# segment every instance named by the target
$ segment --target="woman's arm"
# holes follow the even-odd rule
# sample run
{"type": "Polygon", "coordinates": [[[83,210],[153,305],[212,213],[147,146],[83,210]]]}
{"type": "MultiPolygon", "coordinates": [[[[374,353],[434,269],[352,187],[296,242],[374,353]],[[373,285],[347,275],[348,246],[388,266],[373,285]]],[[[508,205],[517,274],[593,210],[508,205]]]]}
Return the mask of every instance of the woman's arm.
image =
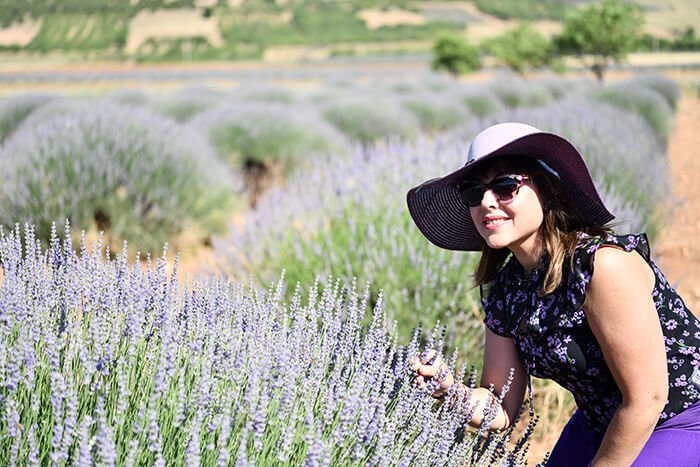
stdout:
{"type": "MultiPolygon", "coordinates": [[[[506,429],[516,417],[522,404],[527,380],[526,373],[517,355],[514,341],[510,338],[499,336],[486,328],[485,336],[484,362],[480,388],[469,389],[461,382],[457,382],[458,388],[457,395],[469,400],[472,411],[470,425],[478,427],[484,419],[483,408],[489,406],[496,411],[495,416],[488,425],[490,430],[506,429]],[[496,400],[507,381],[512,369],[513,377],[508,391],[504,396],[501,404],[496,400]],[[487,388],[492,385],[495,390],[492,394],[487,388]],[[467,398],[466,392],[471,393],[467,398]]],[[[409,369],[417,374],[417,383],[422,386],[430,379],[435,377],[441,372],[447,372],[447,367],[440,356],[435,356],[434,351],[430,351],[422,358],[417,356],[409,365],[409,369]]],[[[437,390],[433,393],[433,397],[443,397],[454,383],[452,373],[447,373],[437,390]]]]}
{"type": "MultiPolygon", "coordinates": [[[[481,393],[482,405],[488,402],[491,396],[487,388],[492,385],[495,394],[500,396],[501,389],[507,383],[509,374],[513,370],[513,378],[508,391],[503,398],[502,404],[490,426],[493,430],[507,428],[516,417],[522,405],[527,383],[527,374],[518,356],[514,340],[510,338],[501,336],[486,328],[485,333],[485,340],[483,370],[480,383],[481,389],[476,389],[481,393]]],[[[480,410],[475,410],[475,416],[472,423],[477,425],[481,422],[482,414],[480,410]]]]}
{"type": "Polygon", "coordinates": [[[663,335],[658,315],[651,295],[654,284],[654,276],[649,266],[639,254],[612,247],[602,247],[596,252],[594,273],[588,287],[584,309],[591,329],[601,347],[606,362],[622,394],[622,401],[606,431],[600,448],[592,463],[593,467],[629,465],[635,460],[649,438],[665,405],[668,395],[668,377],[666,356],[663,335]]]}

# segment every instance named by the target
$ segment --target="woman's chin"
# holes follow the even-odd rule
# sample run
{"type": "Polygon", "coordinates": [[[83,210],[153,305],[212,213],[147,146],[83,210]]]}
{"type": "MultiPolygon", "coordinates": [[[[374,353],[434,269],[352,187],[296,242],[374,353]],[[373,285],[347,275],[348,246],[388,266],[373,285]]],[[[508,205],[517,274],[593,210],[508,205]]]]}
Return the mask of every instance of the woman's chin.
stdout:
{"type": "Polygon", "coordinates": [[[491,233],[490,236],[487,232],[486,236],[482,234],[482,237],[490,249],[498,249],[507,248],[510,242],[506,239],[502,237],[504,236],[491,233]]]}

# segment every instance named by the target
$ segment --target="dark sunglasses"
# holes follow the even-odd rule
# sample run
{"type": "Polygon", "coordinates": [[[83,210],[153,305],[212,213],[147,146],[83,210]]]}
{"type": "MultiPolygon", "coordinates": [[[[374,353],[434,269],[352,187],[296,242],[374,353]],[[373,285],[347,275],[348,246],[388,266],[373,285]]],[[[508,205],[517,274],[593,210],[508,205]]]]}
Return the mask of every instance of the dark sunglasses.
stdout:
{"type": "Polygon", "coordinates": [[[485,190],[491,190],[500,202],[509,202],[513,200],[518,193],[520,188],[530,177],[523,175],[504,175],[496,178],[490,182],[485,184],[474,180],[468,180],[457,186],[462,200],[465,205],[469,207],[475,207],[481,204],[485,190]]]}

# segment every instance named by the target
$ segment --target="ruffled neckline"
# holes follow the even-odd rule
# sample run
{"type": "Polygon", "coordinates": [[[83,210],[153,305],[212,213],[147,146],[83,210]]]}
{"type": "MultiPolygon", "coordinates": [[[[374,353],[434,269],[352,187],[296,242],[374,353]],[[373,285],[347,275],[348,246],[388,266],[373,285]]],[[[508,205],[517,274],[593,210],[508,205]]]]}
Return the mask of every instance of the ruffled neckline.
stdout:
{"type": "Polygon", "coordinates": [[[550,262],[550,258],[548,253],[544,252],[540,258],[536,267],[532,269],[529,273],[525,271],[524,267],[520,264],[515,256],[511,254],[509,262],[510,268],[512,269],[513,277],[521,281],[538,282],[543,277],[546,272],[550,262]]]}

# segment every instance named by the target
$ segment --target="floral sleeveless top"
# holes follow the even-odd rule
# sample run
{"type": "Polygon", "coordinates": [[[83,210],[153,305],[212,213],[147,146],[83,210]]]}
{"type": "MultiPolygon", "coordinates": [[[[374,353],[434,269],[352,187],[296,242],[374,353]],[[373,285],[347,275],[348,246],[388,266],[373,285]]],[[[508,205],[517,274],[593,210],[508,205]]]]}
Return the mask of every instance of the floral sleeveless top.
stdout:
{"type": "Polygon", "coordinates": [[[649,245],[645,234],[630,235],[610,235],[603,240],[582,235],[574,255],[573,271],[565,268],[562,284],[556,291],[544,297],[538,294],[548,263],[546,255],[530,274],[526,274],[512,255],[495,279],[481,288],[481,297],[486,316],[484,322],[492,332],[514,339],[519,357],[528,374],[535,377],[552,379],[572,393],[579,408],[591,429],[604,432],[621,401],[621,394],[604,360],[601,349],[588,324],[583,309],[587,286],[591,279],[594,265],[594,254],[601,245],[613,245],[628,251],[636,250],[652,268],[656,279],[652,295],[663,331],[669,372],[669,391],[668,400],[657,424],[676,415],[700,399],[700,321],[694,316],[651,259],[649,245]]]}

